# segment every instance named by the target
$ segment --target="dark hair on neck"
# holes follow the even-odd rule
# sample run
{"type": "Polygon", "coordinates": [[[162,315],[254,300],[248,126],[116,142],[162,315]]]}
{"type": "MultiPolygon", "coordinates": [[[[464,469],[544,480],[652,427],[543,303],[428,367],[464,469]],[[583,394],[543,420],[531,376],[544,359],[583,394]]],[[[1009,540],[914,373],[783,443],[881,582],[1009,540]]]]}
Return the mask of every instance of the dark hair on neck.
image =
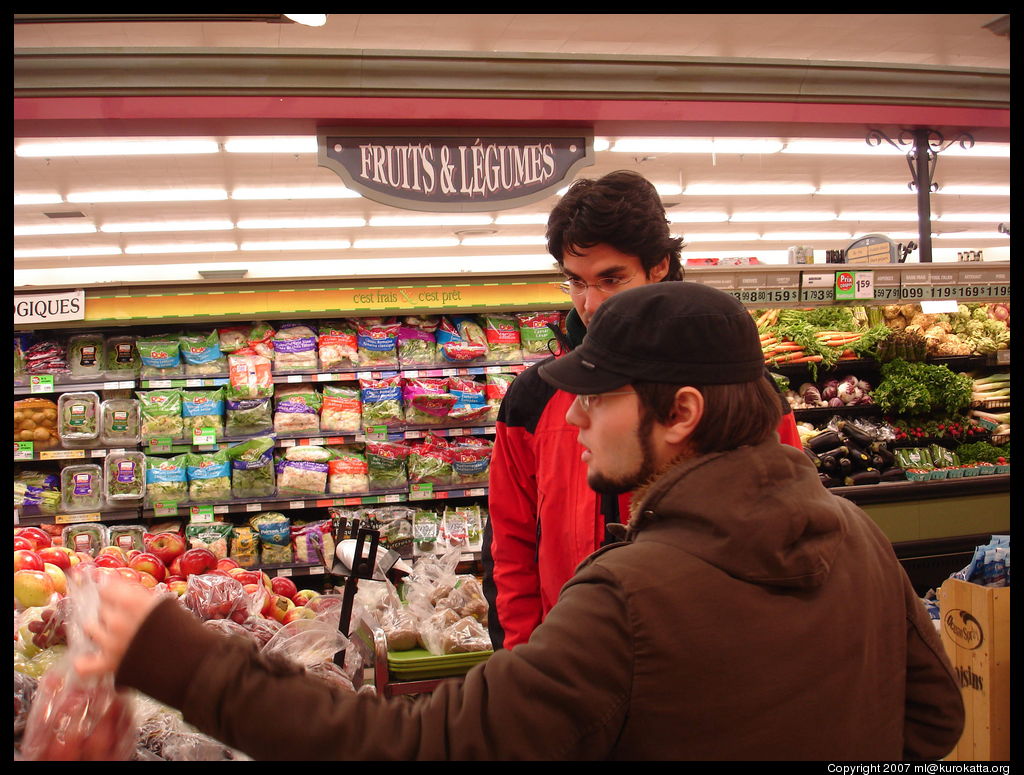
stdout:
{"type": "Polygon", "coordinates": [[[671,235],[663,204],[654,186],[640,174],[625,170],[610,173],[597,180],[583,179],[575,181],[549,215],[546,233],[548,251],[561,266],[566,252],[572,255],[598,244],[608,244],[620,252],[638,257],[647,274],[667,257],[669,261],[669,270],[665,280],[681,280],[683,275],[680,257],[683,240],[671,235]]]}

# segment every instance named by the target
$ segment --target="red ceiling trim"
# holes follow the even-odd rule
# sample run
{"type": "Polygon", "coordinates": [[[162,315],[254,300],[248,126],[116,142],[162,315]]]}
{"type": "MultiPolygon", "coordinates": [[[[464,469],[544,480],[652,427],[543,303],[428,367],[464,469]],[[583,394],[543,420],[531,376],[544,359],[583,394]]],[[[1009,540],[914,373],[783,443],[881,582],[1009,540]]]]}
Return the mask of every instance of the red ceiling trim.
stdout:
{"type": "Polygon", "coordinates": [[[535,125],[566,123],[623,122],[724,122],[844,124],[911,124],[974,127],[1009,128],[1009,110],[937,106],[707,101],[497,99],[401,98],[371,97],[181,96],[135,96],[129,97],[61,97],[15,98],[14,121],[65,121],[231,119],[301,119],[328,122],[341,120],[408,123],[443,122],[509,123],[526,122],[535,125]]]}

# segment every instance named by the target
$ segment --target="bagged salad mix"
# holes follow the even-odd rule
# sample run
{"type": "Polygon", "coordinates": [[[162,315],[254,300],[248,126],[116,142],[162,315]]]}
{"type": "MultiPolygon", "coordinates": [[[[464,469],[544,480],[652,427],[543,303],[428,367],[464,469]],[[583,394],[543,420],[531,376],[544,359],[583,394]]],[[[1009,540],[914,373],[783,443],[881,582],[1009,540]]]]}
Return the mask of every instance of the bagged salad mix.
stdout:
{"type": "Polygon", "coordinates": [[[287,322],[282,324],[275,333],[272,340],[274,351],[275,370],[279,372],[314,370],[318,368],[317,347],[318,332],[307,324],[296,322],[287,322]]]}
{"type": "Polygon", "coordinates": [[[275,432],[288,434],[297,433],[317,433],[321,430],[320,421],[321,396],[312,384],[278,385],[275,395],[275,410],[273,422],[275,432]]]}
{"type": "Polygon", "coordinates": [[[483,330],[473,317],[467,316],[443,316],[436,333],[436,339],[441,356],[445,360],[454,362],[475,360],[486,356],[488,349],[487,339],[483,330]]]}
{"type": "Polygon", "coordinates": [[[374,491],[401,489],[407,488],[408,482],[406,462],[410,449],[406,444],[398,442],[380,441],[367,441],[365,445],[365,452],[368,468],[369,490],[374,491]]]}
{"type": "Polygon", "coordinates": [[[275,331],[271,325],[263,321],[259,321],[254,323],[248,333],[248,346],[242,351],[253,353],[273,361],[276,353],[273,343],[275,331]]]}
{"type": "Polygon", "coordinates": [[[449,379],[445,377],[435,378],[419,377],[405,379],[403,386],[403,402],[405,406],[405,422],[412,425],[442,425],[448,418],[450,412],[458,398],[449,391],[449,379]]]}
{"type": "Polygon", "coordinates": [[[184,376],[184,370],[180,352],[179,333],[170,333],[136,338],[136,346],[141,360],[140,377],[151,379],[163,379],[184,376]]]}
{"type": "Polygon", "coordinates": [[[100,432],[100,398],[96,392],[64,392],[58,400],[58,435],[64,446],[73,447],[90,446],[98,441],[100,432]]]}
{"type": "Polygon", "coordinates": [[[518,322],[514,316],[510,315],[487,314],[483,316],[485,338],[487,343],[487,360],[500,362],[519,361],[522,357],[521,342],[518,322]]]}
{"type": "Polygon", "coordinates": [[[97,380],[101,378],[104,367],[104,336],[99,333],[83,333],[71,336],[68,341],[67,352],[67,362],[73,379],[87,380],[97,380]]]}
{"type": "Polygon", "coordinates": [[[488,410],[485,416],[488,422],[496,422],[501,403],[510,385],[516,376],[511,373],[496,373],[485,375],[485,397],[488,410]]]}
{"type": "Polygon", "coordinates": [[[226,398],[235,400],[267,397],[273,395],[274,387],[272,376],[272,360],[255,353],[238,352],[228,356],[229,385],[226,390],[226,398]]]}
{"type": "Polygon", "coordinates": [[[410,444],[410,450],[407,460],[407,471],[410,484],[429,483],[436,485],[448,485],[452,483],[453,470],[450,454],[450,446],[447,440],[441,437],[428,433],[422,442],[410,444]]]}
{"type": "Polygon", "coordinates": [[[449,377],[449,389],[456,399],[447,418],[453,421],[464,422],[472,422],[481,421],[486,418],[489,412],[485,392],[486,384],[467,377],[453,377],[449,377]]]}
{"type": "Polygon", "coordinates": [[[133,505],[141,505],[146,494],[146,457],[143,453],[134,451],[110,452],[104,461],[105,498],[112,504],[128,506],[133,505]]]}
{"type": "Polygon", "coordinates": [[[249,521],[250,525],[258,532],[260,544],[260,564],[274,564],[289,563],[293,561],[293,556],[290,531],[291,523],[290,519],[282,513],[276,512],[263,512],[253,516],[249,521]]]}
{"type": "Polygon", "coordinates": [[[231,499],[231,476],[230,459],[225,449],[210,453],[185,453],[188,482],[189,500],[196,503],[203,502],[226,501],[231,499]]]}
{"type": "Polygon", "coordinates": [[[179,336],[179,346],[182,358],[185,364],[185,373],[190,376],[201,375],[222,374],[227,373],[227,360],[220,346],[220,338],[216,329],[209,332],[189,332],[179,336]]]}
{"type": "Polygon", "coordinates": [[[151,505],[160,502],[171,502],[180,503],[187,502],[189,494],[187,475],[187,453],[166,458],[151,456],[146,456],[146,504],[151,505]]]}
{"type": "Polygon", "coordinates": [[[168,437],[174,439],[184,438],[184,426],[181,414],[182,406],[182,398],[181,389],[171,389],[154,390],[135,393],[140,403],[141,435],[143,443],[153,438],[168,437]]]}
{"type": "Polygon", "coordinates": [[[355,368],[359,366],[359,350],[356,324],[348,320],[325,320],[319,322],[317,328],[317,346],[319,361],[319,369],[327,371],[355,368]]]}
{"type": "Polygon", "coordinates": [[[369,491],[369,483],[368,466],[365,454],[359,450],[348,446],[332,448],[334,458],[328,461],[328,492],[332,494],[364,493],[369,491]]]}
{"type": "Polygon", "coordinates": [[[312,495],[322,494],[326,492],[329,467],[327,462],[319,462],[312,460],[289,460],[282,456],[276,460],[275,469],[279,494],[312,495]]]}
{"type": "Polygon", "coordinates": [[[403,319],[398,331],[398,359],[402,368],[428,367],[437,363],[437,346],[435,334],[440,321],[437,316],[408,316],[403,319]]]}
{"type": "Polygon", "coordinates": [[[274,495],[276,491],[276,481],[273,455],[274,439],[269,437],[258,437],[230,447],[226,450],[231,466],[231,493],[234,498],[258,498],[274,495]]]}
{"type": "Polygon", "coordinates": [[[107,399],[100,404],[100,444],[111,446],[139,444],[140,439],[141,425],[140,402],[136,399],[124,398],[126,399],[107,399]]]}
{"type": "Polygon", "coordinates": [[[232,437],[242,437],[266,434],[274,429],[272,406],[272,401],[270,397],[233,400],[229,397],[226,401],[225,420],[225,435],[232,437]]]}
{"type": "Polygon", "coordinates": [[[191,523],[187,525],[184,532],[189,549],[204,548],[212,552],[217,559],[227,558],[229,554],[229,542],[234,529],[231,523],[218,522],[210,523],[191,523]]]}
{"type": "Polygon", "coordinates": [[[182,390],[182,411],[183,433],[188,438],[192,437],[196,429],[212,428],[217,439],[224,435],[224,413],[225,409],[224,394],[225,390],[223,386],[216,389],[207,391],[189,390],[182,390]]]}
{"type": "Polygon", "coordinates": [[[259,556],[259,535],[257,530],[251,526],[233,526],[230,549],[230,557],[239,563],[240,567],[251,568],[258,564],[259,556]]]}
{"type": "Polygon", "coordinates": [[[328,383],[324,385],[323,389],[320,420],[320,431],[330,431],[353,434],[359,433],[362,427],[362,407],[359,388],[355,386],[335,386],[328,383]]]}
{"type": "Polygon", "coordinates": [[[524,312],[515,314],[519,327],[523,360],[534,360],[548,357],[551,353],[548,341],[557,339],[548,324],[560,327],[560,314],[556,311],[551,312],[524,312]]]}
{"type": "Polygon", "coordinates": [[[362,425],[363,429],[377,426],[397,426],[402,424],[404,420],[401,397],[401,377],[397,375],[380,379],[359,379],[360,384],[362,407],[362,425]]]}
{"type": "Polygon", "coordinates": [[[371,317],[356,319],[356,324],[360,366],[368,370],[395,369],[399,366],[397,347],[399,324],[395,317],[371,317]]]}
{"type": "Polygon", "coordinates": [[[481,437],[469,436],[458,438],[451,446],[451,455],[454,484],[479,485],[488,483],[493,442],[481,437]]]}

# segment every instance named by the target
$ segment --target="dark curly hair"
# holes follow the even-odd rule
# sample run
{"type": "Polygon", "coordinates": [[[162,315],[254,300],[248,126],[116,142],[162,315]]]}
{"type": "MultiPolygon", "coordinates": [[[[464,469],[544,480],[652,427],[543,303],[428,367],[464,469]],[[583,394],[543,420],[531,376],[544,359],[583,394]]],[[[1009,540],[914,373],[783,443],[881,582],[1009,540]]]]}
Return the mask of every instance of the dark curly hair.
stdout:
{"type": "Polygon", "coordinates": [[[578,255],[578,251],[602,243],[610,245],[620,252],[638,257],[647,274],[665,258],[669,258],[669,270],[664,280],[682,280],[680,255],[684,241],[671,235],[663,204],[654,186],[642,176],[632,171],[623,170],[610,173],[597,180],[581,179],[573,183],[549,216],[546,232],[547,249],[561,267],[564,254],[578,255]]]}

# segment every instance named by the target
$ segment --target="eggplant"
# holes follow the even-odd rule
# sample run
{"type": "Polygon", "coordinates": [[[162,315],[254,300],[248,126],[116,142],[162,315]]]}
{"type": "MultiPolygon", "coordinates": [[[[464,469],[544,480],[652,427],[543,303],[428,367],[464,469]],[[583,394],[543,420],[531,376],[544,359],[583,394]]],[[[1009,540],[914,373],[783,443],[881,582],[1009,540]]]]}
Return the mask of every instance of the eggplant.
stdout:
{"type": "Polygon", "coordinates": [[[838,458],[839,471],[843,476],[847,476],[851,474],[853,469],[853,464],[850,458],[845,457],[838,458]]]}
{"type": "Polygon", "coordinates": [[[891,467],[882,471],[881,478],[882,481],[902,481],[906,479],[906,474],[903,468],[897,467],[891,467]]]}
{"type": "Polygon", "coordinates": [[[839,434],[833,431],[827,431],[808,439],[806,445],[810,450],[818,454],[838,447],[844,443],[839,434]]]}
{"type": "Polygon", "coordinates": [[[835,474],[839,473],[838,456],[828,455],[818,457],[821,464],[821,471],[827,474],[835,474]]]}
{"type": "Polygon", "coordinates": [[[875,441],[874,437],[853,423],[846,420],[841,419],[836,422],[838,431],[859,446],[866,447],[875,441]]]}
{"type": "Polygon", "coordinates": [[[819,474],[819,480],[824,487],[829,488],[839,486],[842,484],[842,480],[827,474],[819,474]]]}
{"type": "Polygon", "coordinates": [[[819,471],[822,467],[822,462],[819,456],[807,448],[803,447],[803,451],[819,471]]]}
{"type": "Polygon", "coordinates": [[[876,484],[881,481],[881,474],[877,469],[871,468],[844,477],[844,484],[852,486],[855,485],[876,484]]]}
{"type": "Polygon", "coordinates": [[[881,471],[882,470],[887,467],[886,461],[881,454],[877,453],[873,453],[870,457],[870,466],[877,469],[881,471]]]}

